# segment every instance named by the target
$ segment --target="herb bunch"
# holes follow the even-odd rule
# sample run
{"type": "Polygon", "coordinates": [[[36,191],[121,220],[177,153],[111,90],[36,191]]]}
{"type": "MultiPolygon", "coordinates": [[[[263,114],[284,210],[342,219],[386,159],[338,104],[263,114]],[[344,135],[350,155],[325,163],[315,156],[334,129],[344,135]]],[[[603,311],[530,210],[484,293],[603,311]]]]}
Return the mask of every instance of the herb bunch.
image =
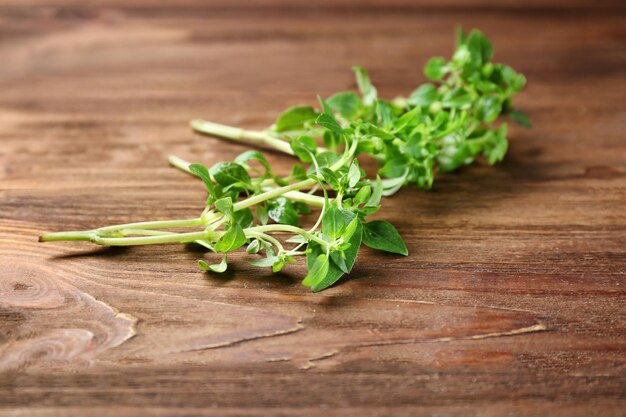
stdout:
{"type": "Polygon", "coordinates": [[[367,217],[380,209],[382,197],[391,195],[410,183],[426,189],[432,187],[435,171],[450,171],[483,156],[490,165],[502,160],[508,148],[506,123],[497,123],[503,113],[529,127],[528,118],[512,106],[512,96],[523,88],[526,79],[506,65],[491,62],[492,46],[484,35],[475,29],[468,35],[459,30],[456,50],[449,62],[437,56],[427,62],[423,73],[434,82],[421,85],[407,97],[400,97],[391,101],[380,99],[366,71],[359,67],[354,67],[359,92],[340,92],[326,99],[319,98],[320,107],[300,106],[289,108],[266,131],[251,131],[200,120],[191,121],[192,128],[201,133],[272,148],[297,157],[302,164],[295,164],[290,174],[281,176],[274,172],[263,154],[256,150],[245,151],[232,162],[221,162],[209,168],[199,163],[191,164],[175,156],[168,158],[172,165],[199,178],[205,185],[208,195],[204,209],[199,217],[191,219],[143,222],[109,226],[91,230],[49,233],[41,236],[40,241],[84,240],[103,245],[118,246],[194,242],[222,256],[218,263],[198,262],[202,271],[225,272],[228,264],[228,254],[244,247],[247,253],[263,255],[250,263],[259,267],[268,267],[277,272],[300,256],[306,257],[307,274],[302,283],[316,292],[327,288],[352,269],[362,243],[372,248],[404,255],[408,254],[406,245],[393,225],[383,220],[368,221],[367,217]],[[370,154],[380,165],[375,179],[368,179],[356,158],[360,154],[370,154]],[[311,214],[316,208],[320,208],[317,220],[312,227],[305,228],[300,225],[301,216],[311,214]],[[196,228],[190,232],[173,232],[172,228],[196,228]]]}

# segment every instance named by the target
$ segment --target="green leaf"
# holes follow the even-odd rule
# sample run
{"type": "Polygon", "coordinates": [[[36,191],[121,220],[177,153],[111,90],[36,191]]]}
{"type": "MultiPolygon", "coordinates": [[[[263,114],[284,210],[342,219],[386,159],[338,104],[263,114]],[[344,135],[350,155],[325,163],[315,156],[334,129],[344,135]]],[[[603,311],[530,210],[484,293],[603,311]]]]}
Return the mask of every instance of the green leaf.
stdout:
{"type": "Polygon", "coordinates": [[[390,196],[394,194],[404,185],[406,180],[406,175],[401,176],[396,178],[391,178],[383,180],[383,188],[382,195],[386,197],[390,196]]]}
{"type": "Polygon", "coordinates": [[[325,253],[321,253],[315,260],[312,266],[309,270],[307,275],[302,282],[303,285],[311,287],[321,282],[326,276],[329,270],[329,261],[328,257],[325,253]]]}
{"type": "Polygon", "coordinates": [[[360,67],[356,66],[352,68],[355,73],[357,85],[362,97],[362,101],[365,106],[372,106],[375,102],[377,98],[377,92],[376,88],[372,84],[368,72],[360,67]]]}
{"type": "Polygon", "coordinates": [[[258,239],[255,239],[247,246],[246,251],[247,253],[251,254],[255,254],[259,252],[260,248],[260,244],[258,239]]]}
{"type": "Polygon", "coordinates": [[[520,110],[517,109],[509,113],[509,116],[516,122],[522,126],[526,127],[527,128],[531,128],[532,124],[530,120],[524,112],[520,110]]]}
{"type": "Polygon", "coordinates": [[[422,85],[418,88],[412,92],[409,98],[409,103],[415,105],[424,106],[428,106],[439,99],[439,94],[436,87],[433,84],[427,83],[422,85]]]}
{"type": "Polygon", "coordinates": [[[394,117],[392,108],[388,103],[383,100],[378,99],[376,102],[376,107],[375,112],[378,123],[378,127],[384,130],[390,130],[393,125],[394,121],[394,117]]]}
{"type": "Polygon", "coordinates": [[[215,191],[215,188],[209,172],[207,168],[203,164],[194,163],[188,167],[191,173],[201,178],[210,195],[214,198],[218,197],[215,191]]]}
{"type": "Polygon", "coordinates": [[[314,122],[318,114],[314,108],[309,106],[295,106],[284,111],[278,118],[275,124],[275,131],[280,132],[305,129],[308,125],[314,122]]]}
{"type": "Polygon", "coordinates": [[[210,271],[218,273],[222,273],[226,271],[227,267],[227,256],[226,253],[219,264],[213,264],[209,265],[208,263],[203,260],[199,260],[198,263],[199,268],[205,271],[210,271]]]}
{"type": "Polygon", "coordinates": [[[270,256],[268,257],[251,261],[249,263],[254,266],[261,267],[270,267],[274,265],[279,259],[277,256],[270,256]]]}
{"type": "Polygon", "coordinates": [[[355,205],[359,205],[363,204],[368,201],[371,195],[372,189],[373,188],[369,185],[364,185],[366,186],[361,187],[354,197],[354,203],[355,205]]]}
{"type": "Polygon", "coordinates": [[[227,187],[233,185],[240,185],[245,186],[251,184],[251,179],[248,173],[242,165],[234,162],[222,162],[213,166],[210,170],[211,175],[215,178],[216,182],[223,187],[227,187]]]}
{"type": "Polygon", "coordinates": [[[324,145],[336,153],[338,147],[342,144],[345,140],[344,136],[333,132],[329,130],[325,130],[323,134],[323,139],[324,145]]]}
{"type": "Polygon", "coordinates": [[[270,202],[269,207],[268,214],[271,219],[278,223],[296,226],[299,224],[298,214],[291,201],[283,197],[280,197],[270,202]]]}
{"type": "Polygon", "coordinates": [[[344,231],[346,226],[344,214],[343,214],[341,209],[333,205],[326,208],[324,214],[322,218],[322,231],[323,235],[329,239],[334,240],[338,238],[344,231]]]}
{"type": "Polygon", "coordinates": [[[311,209],[306,203],[298,201],[291,202],[299,215],[305,214],[309,214],[313,211],[311,209]]]}
{"type": "Polygon", "coordinates": [[[303,180],[307,178],[306,172],[302,166],[298,165],[293,165],[292,170],[291,177],[295,180],[303,180]]]}
{"type": "Polygon", "coordinates": [[[232,216],[233,214],[233,202],[231,198],[232,197],[226,197],[221,199],[220,199],[215,202],[215,206],[218,211],[227,216],[232,216]]]}
{"type": "Polygon", "coordinates": [[[382,197],[383,187],[381,178],[377,174],[376,180],[372,187],[372,192],[371,196],[365,205],[367,207],[371,207],[378,206],[382,197]]]}
{"type": "Polygon", "coordinates": [[[221,252],[225,253],[236,249],[240,247],[246,243],[246,238],[244,232],[242,228],[238,223],[233,223],[229,228],[216,243],[215,248],[216,252],[221,252]]]}
{"type": "MultiPolygon", "coordinates": [[[[349,273],[355,264],[362,241],[364,228],[361,222],[357,217],[350,224],[354,224],[354,228],[348,241],[349,247],[343,251],[346,264],[349,273]]],[[[347,227],[346,232],[347,236],[348,229],[347,227]]]]}
{"type": "Polygon", "coordinates": [[[357,94],[353,92],[340,92],[330,97],[326,100],[330,108],[334,111],[340,114],[345,119],[349,120],[355,117],[358,112],[359,108],[361,104],[361,101],[357,94]]]}
{"type": "Polygon", "coordinates": [[[424,73],[429,79],[434,80],[440,80],[445,74],[447,70],[446,65],[444,58],[440,57],[435,57],[430,59],[427,63],[424,68],[424,73]]]}
{"type": "Polygon", "coordinates": [[[360,220],[358,216],[354,216],[351,221],[350,220],[344,231],[342,235],[344,241],[349,242],[352,237],[358,228],[360,224],[360,220]]]}
{"type": "Polygon", "coordinates": [[[381,220],[376,220],[364,224],[363,239],[364,244],[371,248],[404,255],[408,255],[408,250],[403,240],[393,225],[388,222],[381,220]]]}
{"type": "Polygon", "coordinates": [[[295,235],[290,238],[286,240],[286,242],[293,243],[305,243],[308,241],[304,236],[300,235],[295,235]]]}
{"type": "Polygon", "coordinates": [[[494,96],[485,96],[481,98],[478,104],[479,110],[479,117],[484,121],[488,123],[495,121],[500,114],[502,109],[502,104],[498,97],[494,96]]]}
{"type": "Polygon", "coordinates": [[[333,115],[326,113],[322,113],[317,117],[316,122],[319,125],[337,134],[341,135],[345,133],[333,115]]]}
{"type": "Polygon", "coordinates": [[[339,190],[341,187],[339,180],[336,173],[329,168],[327,167],[324,167],[320,168],[319,173],[322,177],[326,183],[328,183],[333,190],[339,190]]]}
{"type": "Polygon", "coordinates": [[[309,136],[301,135],[291,140],[290,144],[291,148],[296,156],[303,162],[310,163],[313,161],[313,157],[317,151],[317,145],[314,139],[309,136]]]}
{"type": "Polygon", "coordinates": [[[269,219],[267,206],[264,204],[260,204],[255,207],[255,212],[257,219],[262,225],[266,225],[269,219]]]}
{"type": "Polygon", "coordinates": [[[354,159],[351,165],[350,166],[348,174],[348,183],[349,187],[355,187],[358,182],[360,181],[361,177],[361,171],[357,159],[354,159]]]}
{"type": "Polygon", "coordinates": [[[240,225],[244,229],[251,227],[254,223],[254,218],[252,212],[250,208],[245,208],[234,212],[233,215],[234,221],[240,225]]]}
{"type": "Polygon", "coordinates": [[[493,54],[493,50],[492,46],[490,42],[487,38],[481,31],[475,29],[471,31],[466,43],[470,53],[472,56],[472,61],[476,65],[481,66],[487,63],[491,58],[493,54]]]}
{"type": "Polygon", "coordinates": [[[331,263],[332,263],[338,267],[342,272],[343,273],[347,273],[350,271],[349,270],[346,263],[343,252],[336,250],[338,251],[333,251],[330,253],[330,257],[331,263]]]}
{"type": "MultiPolygon", "coordinates": [[[[363,229],[361,222],[357,218],[357,223],[354,231],[348,243],[348,248],[342,251],[342,267],[350,271],[355,264],[361,244],[363,229]]],[[[314,292],[322,291],[335,283],[344,275],[344,271],[331,259],[328,271],[325,277],[315,285],[311,286],[314,292]]],[[[319,254],[323,253],[321,247],[316,244],[309,244],[307,258],[307,266],[310,270],[314,261],[319,254]]]]}
{"type": "Polygon", "coordinates": [[[284,258],[280,257],[272,266],[272,270],[275,274],[276,273],[282,270],[285,264],[286,263],[284,258]]]}
{"type": "Polygon", "coordinates": [[[265,174],[271,172],[269,164],[267,160],[261,152],[254,150],[249,150],[239,155],[235,158],[235,162],[239,164],[245,164],[249,166],[249,161],[255,160],[259,162],[265,170],[265,174]]]}
{"type": "MultiPolygon", "coordinates": [[[[473,101],[472,97],[463,89],[457,89],[443,97],[442,102],[442,106],[449,108],[469,108],[473,101]]],[[[438,114],[444,114],[443,112],[438,114]]]]}
{"type": "Polygon", "coordinates": [[[495,135],[490,147],[486,150],[486,154],[489,164],[492,165],[502,160],[504,157],[508,149],[508,142],[506,138],[507,130],[507,124],[503,123],[498,130],[495,135]]]}

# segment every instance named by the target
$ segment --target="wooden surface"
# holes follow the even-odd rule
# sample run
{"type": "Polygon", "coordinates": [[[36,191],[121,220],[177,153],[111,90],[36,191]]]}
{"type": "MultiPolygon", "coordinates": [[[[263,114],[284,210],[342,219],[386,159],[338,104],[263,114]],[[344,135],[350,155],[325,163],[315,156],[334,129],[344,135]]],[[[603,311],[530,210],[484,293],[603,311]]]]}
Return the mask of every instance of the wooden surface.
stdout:
{"type": "MultiPolygon", "coordinates": [[[[626,9],[621,1],[567,2],[503,1],[494,9],[482,1],[325,1],[316,5],[294,1],[266,2],[2,0],[0,8],[0,416],[123,416],[127,415],[300,416],[361,415],[400,416],[626,416],[626,105],[626,9]],[[111,250],[80,243],[38,244],[37,235],[45,231],[85,228],[145,219],[192,217],[201,212],[205,195],[200,183],[168,167],[164,157],[170,153],[209,164],[231,159],[245,148],[193,135],[186,125],[195,116],[256,129],[268,125],[282,108],[298,103],[315,103],[315,95],[353,88],[351,65],[365,66],[384,98],[409,93],[422,78],[421,67],[430,55],[450,55],[456,24],[483,29],[493,41],[497,58],[526,74],[530,84],[517,102],[534,120],[534,129],[511,128],[509,155],[499,167],[476,165],[437,179],[433,192],[408,189],[387,200],[377,216],[394,222],[407,241],[411,256],[399,258],[364,249],[349,279],[318,295],[299,285],[304,269],[292,265],[276,276],[248,266],[244,255],[235,258],[232,270],[220,278],[201,273],[194,263],[205,254],[196,248],[179,245],[111,250]]],[[[291,161],[273,153],[271,160],[287,172],[291,161]]]]}

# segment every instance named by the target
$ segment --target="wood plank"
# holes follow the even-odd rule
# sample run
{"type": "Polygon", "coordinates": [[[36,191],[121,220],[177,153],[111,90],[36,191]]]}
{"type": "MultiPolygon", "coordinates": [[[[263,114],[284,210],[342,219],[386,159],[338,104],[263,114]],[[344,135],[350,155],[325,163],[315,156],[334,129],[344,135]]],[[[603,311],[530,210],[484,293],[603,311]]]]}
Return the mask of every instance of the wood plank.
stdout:
{"type": "MultiPolygon", "coordinates": [[[[559,3],[509,0],[491,8],[486,2],[344,1],[305,5],[292,1],[254,2],[142,2],[53,0],[2,1],[0,8],[0,415],[167,415],[264,416],[337,415],[554,416],[623,415],[626,404],[626,209],[626,98],[624,4],[610,1],[559,3]],[[35,240],[41,232],[160,218],[194,217],[203,209],[204,191],[195,180],[170,169],[164,159],[170,153],[209,164],[231,159],[246,148],[194,135],[186,125],[196,116],[254,129],[268,125],[282,108],[298,103],[315,103],[315,97],[354,87],[350,66],[366,66],[384,98],[408,93],[423,79],[421,68],[429,56],[450,54],[457,24],[484,29],[494,43],[497,59],[525,72],[530,84],[517,102],[532,117],[534,129],[511,128],[509,155],[499,166],[476,165],[438,178],[431,192],[408,189],[387,200],[377,217],[392,221],[406,239],[411,256],[397,257],[364,249],[350,278],[322,293],[313,295],[300,285],[302,265],[291,265],[275,276],[247,265],[248,255],[233,256],[233,269],[220,278],[197,271],[195,261],[208,255],[191,246],[99,248],[80,243],[42,245],[35,240]]],[[[268,152],[271,162],[287,173],[292,161],[268,152]]]]}

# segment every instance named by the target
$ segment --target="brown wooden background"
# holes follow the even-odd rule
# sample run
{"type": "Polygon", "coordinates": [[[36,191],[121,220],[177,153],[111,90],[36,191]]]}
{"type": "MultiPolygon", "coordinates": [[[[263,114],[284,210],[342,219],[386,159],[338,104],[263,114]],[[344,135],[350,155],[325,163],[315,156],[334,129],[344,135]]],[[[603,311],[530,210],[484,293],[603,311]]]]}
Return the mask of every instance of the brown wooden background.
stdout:
{"type": "MultiPolygon", "coordinates": [[[[232,416],[376,415],[385,416],[626,416],[626,137],[626,9],[623,1],[548,2],[507,0],[490,7],[486,1],[263,1],[1,0],[0,5],[0,415],[47,416],[195,415],[232,416]],[[320,294],[312,294],[298,284],[304,269],[296,265],[275,276],[247,265],[245,256],[236,257],[232,270],[220,278],[203,274],[194,265],[203,252],[183,245],[110,250],[83,244],[37,244],[37,235],[45,231],[91,227],[128,221],[196,216],[202,209],[205,194],[200,183],[168,167],[164,157],[169,153],[209,164],[234,157],[245,148],[193,135],[186,125],[195,116],[256,129],[271,123],[279,110],[296,103],[315,103],[315,95],[354,88],[350,66],[366,66],[384,98],[408,93],[424,78],[420,70],[428,56],[451,54],[455,25],[484,29],[494,43],[497,59],[526,73],[530,85],[517,101],[535,122],[532,131],[513,127],[507,161],[496,167],[477,165],[438,179],[432,193],[409,189],[388,200],[378,216],[394,222],[407,240],[411,256],[402,258],[364,250],[350,279],[320,294]]],[[[272,160],[287,171],[291,161],[274,154],[272,160]]]]}

